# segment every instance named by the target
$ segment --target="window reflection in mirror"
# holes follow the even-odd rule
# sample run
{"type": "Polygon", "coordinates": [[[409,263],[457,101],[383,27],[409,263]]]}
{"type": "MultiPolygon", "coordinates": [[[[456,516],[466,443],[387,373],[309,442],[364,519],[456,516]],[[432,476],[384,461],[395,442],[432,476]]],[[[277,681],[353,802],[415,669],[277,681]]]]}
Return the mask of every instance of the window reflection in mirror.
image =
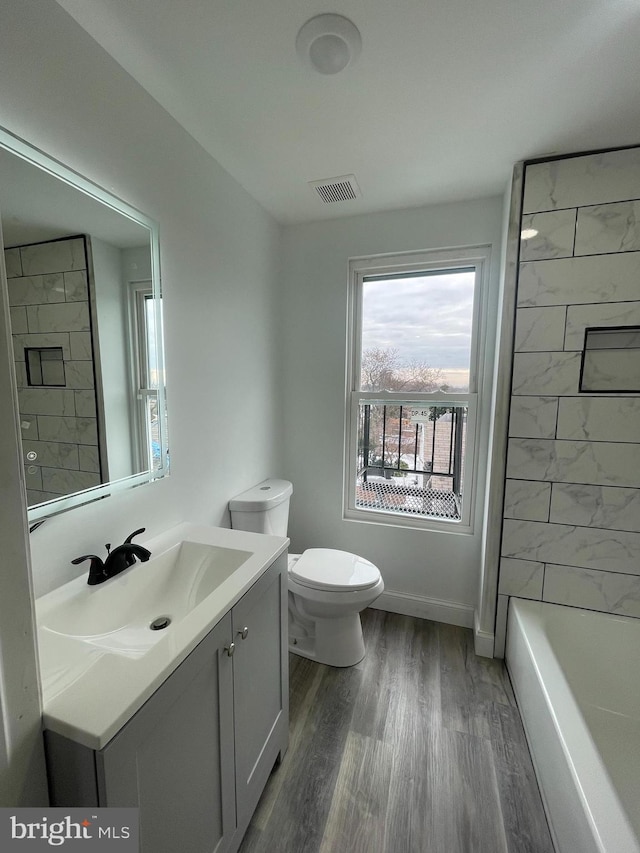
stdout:
{"type": "Polygon", "coordinates": [[[29,518],[33,520],[104,496],[115,490],[162,477],[169,471],[162,340],[162,306],[159,277],[157,227],[147,217],[14,137],[0,131],[0,213],[13,348],[29,518]]]}
{"type": "MultiPolygon", "coordinates": [[[[161,432],[163,427],[158,398],[159,390],[164,384],[164,377],[155,343],[158,334],[157,323],[162,320],[162,304],[160,300],[159,313],[154,299],[151,282],[141,281],[129,289],[129,302],[132,321],[130,327],[132,336],[131,347],[134,357],[134,383],[136,403],[134,420],[139,458],[149,470],[161,470],[163,466],[168,467],[168,455],[163,460],[161,442],[161,432]]],[[[166,406],[164,412],[164,428],[166,431],[166,406]]]]}

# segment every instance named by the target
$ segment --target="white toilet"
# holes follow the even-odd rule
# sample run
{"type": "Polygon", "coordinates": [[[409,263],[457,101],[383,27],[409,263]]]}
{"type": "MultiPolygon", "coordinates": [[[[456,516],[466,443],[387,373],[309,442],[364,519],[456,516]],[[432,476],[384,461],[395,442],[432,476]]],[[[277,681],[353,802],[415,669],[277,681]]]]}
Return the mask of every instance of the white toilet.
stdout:
{"type": "MultiPolygon", "coordinates": [[[[384,584],[379,571],[372,563],[351,553],[334,549],[314,548],[306,550],[302,555],[289,555],[289,651],[322,663],[338,667],[352,666],[362,660],[365,650],[359,613],[374,602],[384,590],[384,584]]],[[[289,503],[293,488],[288,480],[269,479],[232,499],[229,504],[233,529],[283,536],[287,535],[289,503]]]]}

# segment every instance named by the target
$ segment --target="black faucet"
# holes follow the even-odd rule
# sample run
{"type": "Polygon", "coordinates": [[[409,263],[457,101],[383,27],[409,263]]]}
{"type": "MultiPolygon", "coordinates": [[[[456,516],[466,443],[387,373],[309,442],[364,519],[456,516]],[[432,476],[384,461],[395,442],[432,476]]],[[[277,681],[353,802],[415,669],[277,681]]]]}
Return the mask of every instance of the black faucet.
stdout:
{"type": "Polygon", "coordinates": [[[85,555],[72,560],[72,564],[77,565],[87,560],[91,561],[87,584],[92,585],[99,584],[115,576],[134,564],[137,558],[142,562],[147,562],[152,553],[142,546],[131,542],[134,537],[144,532],[146,528],[140,528],[129,535],[123,544],[116,547],[112,552],[110,543],[106,544],[107,556],[104,562],[98,555],[85,555]]]}

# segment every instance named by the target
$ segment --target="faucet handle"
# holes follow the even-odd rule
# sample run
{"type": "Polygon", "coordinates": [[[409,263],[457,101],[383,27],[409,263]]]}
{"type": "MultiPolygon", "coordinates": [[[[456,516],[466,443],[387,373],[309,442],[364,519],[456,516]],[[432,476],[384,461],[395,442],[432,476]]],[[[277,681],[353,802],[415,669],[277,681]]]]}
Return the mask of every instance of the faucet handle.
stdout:
{"type": "Polygon", "coordinates": [[[92,560],[92,567],[103,563],[102,559],[96,555],[83,555],[85,556],[77,557],[70,562],[74,565],[78,565],[87,560],[92,560]]]}
{"type": "Polygon", "coordinates": [[[146,528],[142,528],[138,529],[133,532],[125,539],[125,543],[123,544],[131,544],[134,537],[140,535],[140,534],[145,532],[146,528]]]}
{"type": "Polygon", "coordinates": [[[96,555],[85,555],[74,559],[70,562],[74,565],[78,565],[87,560],[91,561],[90,565],[89,576],[87,582],[90,585],[95,585],[105,580],[105,567],[102,559],[96,555]]]}

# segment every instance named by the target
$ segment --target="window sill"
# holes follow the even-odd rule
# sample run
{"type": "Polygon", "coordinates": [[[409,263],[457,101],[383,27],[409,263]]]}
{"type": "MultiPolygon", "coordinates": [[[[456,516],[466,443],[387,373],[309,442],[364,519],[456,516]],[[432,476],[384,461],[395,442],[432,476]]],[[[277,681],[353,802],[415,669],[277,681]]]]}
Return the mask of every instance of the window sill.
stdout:
{"type": "Polygon", "coordinates": [[[396,513],[373,510],[366,510],[350,508],[344,511],[343,520],[350,522],[356,522],[391,527],[399,529],[409,529],[456,535],[472,535],[474,531],[472,526],[464,524],[461,521],[402,515],[396,513]]]}

